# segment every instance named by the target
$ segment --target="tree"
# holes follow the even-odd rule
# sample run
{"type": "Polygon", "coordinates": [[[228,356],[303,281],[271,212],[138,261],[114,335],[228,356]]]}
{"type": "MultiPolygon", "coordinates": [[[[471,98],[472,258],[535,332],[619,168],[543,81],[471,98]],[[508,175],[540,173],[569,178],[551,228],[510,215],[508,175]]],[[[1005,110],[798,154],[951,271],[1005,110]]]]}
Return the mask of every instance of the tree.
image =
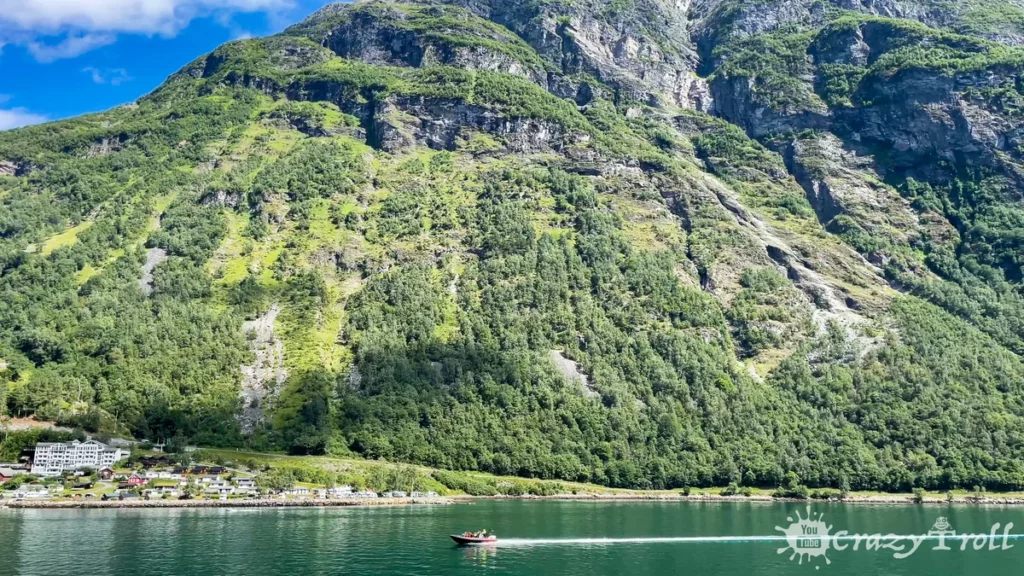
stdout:
{"type": "Polygon", "coordinates": [[[189,476],[186,482],[186,485],[183,491],[183,499],[193,499],[197,497],[201,494],[201,488],[196,480],[194,476],[189,476]]]}

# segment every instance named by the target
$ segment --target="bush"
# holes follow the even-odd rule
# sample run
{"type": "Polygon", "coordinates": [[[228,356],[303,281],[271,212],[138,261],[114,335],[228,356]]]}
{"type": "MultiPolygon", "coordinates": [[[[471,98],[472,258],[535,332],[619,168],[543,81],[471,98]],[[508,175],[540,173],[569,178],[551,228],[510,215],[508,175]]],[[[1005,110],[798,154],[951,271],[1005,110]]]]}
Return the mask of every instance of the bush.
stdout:
{"type": "Polygon", "coordinates": [[[432,473],[432,477],[451,490],[461,491],[467,494],[475,496],[494,496],[499,494],[497,488],[493,485],[482,480],[479,480],[462,473],[438,470],[432,473]]]}
{"type": "Polygon", "coordinates": [[[919,504],[923,503],[925,495],[924,489],[920,487],[913,488],[913,494],[912,498],[913,502],[919,504]]]}
{"type": "Polygon", "coordinates": [[[528,490],[531,495],[542,496],[550,496],[565,493],[565,489],[563,484],[556,482],[536,482],[530,484],[528,490]]]}

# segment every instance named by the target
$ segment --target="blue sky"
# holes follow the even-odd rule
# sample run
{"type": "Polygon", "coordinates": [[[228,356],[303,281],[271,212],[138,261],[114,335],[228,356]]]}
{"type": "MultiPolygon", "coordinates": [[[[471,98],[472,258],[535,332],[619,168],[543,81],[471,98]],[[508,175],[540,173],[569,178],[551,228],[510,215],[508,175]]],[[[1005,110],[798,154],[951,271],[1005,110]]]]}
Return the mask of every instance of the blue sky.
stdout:
{"type": "Polygon", "coordinates": [[[308,15],[331,0],[0,0],[4,7],[0,14],[0,130],[103,110],[132,101],[158,87],[168,76],[189,62],[228,41],[251,36],[263,36],[278,32],[308,15]]]}

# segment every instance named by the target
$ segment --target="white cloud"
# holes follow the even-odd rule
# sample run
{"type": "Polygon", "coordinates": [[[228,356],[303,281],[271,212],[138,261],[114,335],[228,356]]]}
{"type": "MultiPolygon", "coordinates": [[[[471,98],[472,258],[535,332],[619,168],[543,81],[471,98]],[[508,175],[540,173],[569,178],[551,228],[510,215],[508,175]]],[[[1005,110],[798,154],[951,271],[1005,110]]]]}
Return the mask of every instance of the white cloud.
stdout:
{"type": "Polygon", "coordinates": [[[199,14],[218,12],[251,12],[284,8],[291,5],[291,0],[5,0],[6,8],[0,16],[0,21],[10,22],[22,30],[55,31],[72,29],[87,31],[120,32],[151,34],[174,34],[199,14]]]}
{"type": "Polygon", "coordinates": [[[14,108],[10,109],[0,109],[0,131],[16,128],[29,125],[42,123],[49,119],[45,116],[32,113],[23,108],[14,108]]]}
{"type": "Polygon", "coordinates": [[[82,72],[90,74],[93,82],[97,84],[109,84],[116,86],[132,80],[125,69],[121,68],[101,70],[90,66],[83,68],[82,72]]]}
{"type": "Polygon", "coordinates": [[[48,62],[63,58],[71,58],[88,51],[113,42],[119,33],[173,36],[197,17],[208,15],[227,16],[234,13],[267,11],[274,12],[292,7],[295,0],[1,0],[4,6],[0,13],[0,47],[5,42],[25,45],[40,62],[48,62]],[[58,37],[59,41],[53,45],[40,41],[40,37],[58,37]]]}
{"type": "Polygon", "coordinates": [[[117,39],[113,34],[100,33],[98,34],[86,33],[81,35],[70,35],[56,45],[49,45],[34,41],[28,43],[26,47],[37,61],[46,63],[68,58],[73,58],[96,48],[111,44],[117,39]]]}

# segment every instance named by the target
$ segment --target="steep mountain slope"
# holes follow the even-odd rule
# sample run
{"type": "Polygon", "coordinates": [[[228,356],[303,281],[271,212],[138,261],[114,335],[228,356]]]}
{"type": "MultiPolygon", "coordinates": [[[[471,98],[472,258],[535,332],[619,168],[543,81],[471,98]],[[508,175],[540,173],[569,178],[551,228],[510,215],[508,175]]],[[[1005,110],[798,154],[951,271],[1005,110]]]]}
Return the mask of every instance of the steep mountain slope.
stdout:
{"type": "Polygon", "coordinates": [[[809,485],[880,489],[968,486],[1024,488],[1024,260],[1020,132],[1023,9],[1016,1],[727,1],[456,1],[330,5],[277,37],[232,42],[190,64],[138,103],[95,115],[0,134],[0,359],[0,408],[153,438],[383,457],[447,467],[645,487],[724,484],[776,485],[791,471],[809,485]]]}

